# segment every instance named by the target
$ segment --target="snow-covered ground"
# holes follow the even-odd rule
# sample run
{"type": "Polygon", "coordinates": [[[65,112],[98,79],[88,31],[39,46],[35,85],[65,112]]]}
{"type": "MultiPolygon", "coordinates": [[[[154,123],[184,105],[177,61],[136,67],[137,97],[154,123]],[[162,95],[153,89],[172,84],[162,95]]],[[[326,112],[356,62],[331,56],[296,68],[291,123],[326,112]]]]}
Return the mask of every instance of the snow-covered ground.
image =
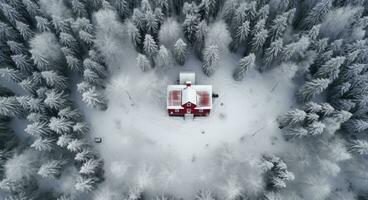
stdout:
{"type": "Polygon", "coordinates": [[[136,65],[134,53],[128,49],[123,49],[110,56],[108,61],[112,76],[106,90],[106,96],[110,102],[107,110],[102,112],[91,111],[86,115],[92,126],[92,137],[102,137],[103,142],[96,146],[104,160],[106,177],[105,183],[111,188],[135,186],[157,194],[169,192],[188,200],[200,188],[217,191],[218,187],[211,184],[211,180],[217,180],[222,174],[211,165],[218,155],[219,150],[233,151],[243,159],[250,160],[261,153],[270,152],[276,154],[288,147],[281,136],[275,120],[278,115],[287,111],[294,102],[294,85],[290,77],[286,77],[282,67],[263,75],[254,69],[248,74],[243,82],[235,82],[231,76],[239,58],[233,55],[224,56],[226,60],[222,59],[220,66],[214,76],[209,78],[202,73],[200,61],[193,57],[188,59],[184,66],[174,66],[167,71],[153,70],[147,73],[142,73],[136,65]],[[197,84],[211,84],[215,93],[219,93],[219,98],[214,99],[212,114],[208,117],[198,118],[192,120],[185,120],[179,117],[168,117],[166,110],[166,85],[175,84],[180,71],[191,71],[196,72],[197,84]]]}

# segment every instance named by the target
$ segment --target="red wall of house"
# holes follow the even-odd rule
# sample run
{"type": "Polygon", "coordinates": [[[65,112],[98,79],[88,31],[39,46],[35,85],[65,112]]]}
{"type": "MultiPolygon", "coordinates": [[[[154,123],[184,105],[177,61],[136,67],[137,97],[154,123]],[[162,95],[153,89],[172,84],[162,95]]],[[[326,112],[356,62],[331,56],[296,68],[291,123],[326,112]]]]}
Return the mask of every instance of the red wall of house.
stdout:
{"type": "MultiPolygon", "coordinates": [[[[168,114],[171,116],[184,116],[186,114],[186,110],[184,109],[177,109],[179,110],[172,109],[168,109],[168,114]]],[[[193,109],[192,112],[195,116],[206,116],[210,113],[210,109],[205,109],[201,110],[204,112],[200,112],[200,110],[198,109],[193,109]]]]}

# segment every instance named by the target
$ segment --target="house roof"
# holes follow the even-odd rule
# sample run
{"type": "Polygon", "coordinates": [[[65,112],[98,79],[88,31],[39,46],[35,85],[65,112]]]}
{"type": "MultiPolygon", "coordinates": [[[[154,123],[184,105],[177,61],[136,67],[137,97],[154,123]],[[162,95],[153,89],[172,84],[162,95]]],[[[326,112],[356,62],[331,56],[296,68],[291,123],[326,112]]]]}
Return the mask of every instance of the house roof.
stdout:
{"type": "Polygon", "coordinates": [[[197,105],[195,109],[211,109],[212,107],[212,86],[210,85],[190,85],[192,86],[188,87],[185,85],[168,85],[167,90],[167,108],[170,109],[181,109],[183,104],[190,102],[197,105]]]}

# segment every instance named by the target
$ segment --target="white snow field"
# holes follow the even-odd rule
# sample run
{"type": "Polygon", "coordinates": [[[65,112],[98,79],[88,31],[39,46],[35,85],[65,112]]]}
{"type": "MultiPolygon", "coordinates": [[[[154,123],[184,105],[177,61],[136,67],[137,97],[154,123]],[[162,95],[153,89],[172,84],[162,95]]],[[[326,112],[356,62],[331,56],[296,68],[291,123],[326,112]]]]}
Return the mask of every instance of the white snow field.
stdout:
{"type": "Polygon", "coordinates": [[[134,187],[153,195],[168,194],[173,194],[184,199],[191,199],[199,189],[208,190],[224,197],[237,194],[241,189],[256,193],[263,183],[258,167],[254,167],[260,154],[267,152],[277,153],[287,148],[288,144],[283,141],[275,120],[278,115],[287,111],[294,102],[294,85],[290,77],[286,77],[282,67],[265,74],[260,74],[257,70],[252,70],[241,83],[233,80],[232,75],[233,70],[236,66],[239,57],[231,55],[224,56],[216,73],[210,78],[204,75],[201,69],[201,63],[193,57],[189,58],[184,66],[174,66],[168,70],[153,69],[149,72],[143,73],[136,65],[136,53],[122,45],[115,41],[116,51],[110,51],[107,60],[108,66],[112,75],[106,89],[106,96],[109,100],[108,109],[104,111],[88,111],[87,117],[92,125],[92,137],[102,137],[103,143],[95,145],[104,160],[105,183],[110,190],[119,190],[134,187]],[[166,110],[166,88],[168,84],[175,84],[180,71],[191,71],[196,73],[197,84],[211,84],[215,93],[219,93],[219,98],[214,99],[212,114],[207,117],[199,117],[192,120],[185,120],[179,117],[169,117],[166,110]],[[232,162],[240,162],[237,164],[227,165],[232,162]]]}

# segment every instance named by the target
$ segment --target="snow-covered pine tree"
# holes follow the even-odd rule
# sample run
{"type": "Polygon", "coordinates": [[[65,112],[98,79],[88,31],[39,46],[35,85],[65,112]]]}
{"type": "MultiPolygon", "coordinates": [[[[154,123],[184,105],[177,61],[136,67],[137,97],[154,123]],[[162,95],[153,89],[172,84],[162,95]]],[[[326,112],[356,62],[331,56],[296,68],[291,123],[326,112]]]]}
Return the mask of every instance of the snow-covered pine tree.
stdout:
{"type": "Polygon", "coordinates": [[[148,57],[151,59],[153,59],[155,55],[156,55],[158,51],[158,47],[155,41],[151,35],[150,34],[146,34],[145,36],[143,48],[144,52],[147,56],[148,57]]]}
{"type": "Polygon", "coordinates": [[[107,72],[105,67],[99,63],[98,62],[91,60],[93,59],[86,58],[83,62],[84,69],[88,69],[92,70],[97,73],[100,77],[105,78],[107,76],[107,72]]]}
{"type": "Polygon", "coordinates": [[[86,31],[82,30],[80,30],[79,33],[79,38],[88,46],[92,46],[94,42],[94,36],[90,33],[86,31]]]}
{"type": "Polygon", "coordinates": [[[43,122],[36,121],[38,122],[33,122],[32,124],[28,124],[25,130],[26,133],[32,136],[43,137],[49,136],[52,132],[48,126],[47,122],[43,121],[43,122]]]}
{"type": "Polygon", "coordinates": [[[61,117],[59,118],[55,117],[51,117],[50,121],[48,125],[51,130],[60,135],[63,134],[69,134],[72,132],[72,128],[74,124],[75,123],[65,118],[61,117]]]}
{"type": "Polygon", "coordinates": [[[318,78],[307,82],[300,88],[297,95],[300,100],[303,101],[309,101],[315,97],[315,96],[320,94],[327,88],[330,83],[330,80],[328,79],[322,79],[318,78]]]}
{"type": "Polygon", "coordinates": [[[16,21],[16,28],[19,32],[25,41],[27,41],[31,38],[33,37],[34,33],[30,28],[29,25],[19,21],[16,21]]]}
{"type": "Polygon", "coordinates": [[[218,67],[219,61],[219,50],[217,46],[218,45],[210,45],[204,49],[203,56],[203,60],[202,69],[204,73],[208,76],[210,76],[214,74],[217,67],[218,67]]]}
{"type": "Polygon", "coordinates": [[[13,54],[23,54],[27,53],[27,50],[23,43],[21,43],[9,40],[8,42],[7,40],[7,44],[10,50],[13,54]]]}
{"type": "Polygon", "coordinates": [[[25,21],[24,17],[13,7],[10,5],[4,2],[1,2],[0,4],[0,8],[4,17],[6,18],[11,25],[15,27],[16,25],[16,21],[25,21]]]}
{"type": "Polygon", "coordinates": [[[304,26],[306,29],[310,29],[311,28],[315,25],[321,23],[332,7],[332,1],[330,0],[322,0],[316,4],[304,19],[304,26]]]}
{"type": "Polygon", "coordinates": [[[82,135],[87,134],[89,131],[89,127],[87,123],[83,122],[78,122],[74,124],[73,129],[73,133],[79,134],[82,135]]]}
{"type": "Polygon", "coordinates": [[[307,115],[303,110],[295,109],[294,110],[288,111],[285,115],[281,116],[277,119],[280,125],[280,128],[283,128],[289,126],[296,125],[304,121],[307,115]]]}
{"type": "Polygon", "coordinates": [[[352,143],[350,147],[351,151],[356,153],[360,155],[368,155],[368,141],[364,140],[356,140],[352,141],[352,143]]]}
{"type": "Polygon", "coordinates": [[[293,127],[288,127],[284,133],[285,135],[298,138],[306,137],[308,134],[308,130],[300,126],[291,126],[293,127]]]}
{"type": "Polygon", "coordinates": [[[34,18],[39,15],[40,15],[41,11],[40,10],[39,5],[31,0],[22,0],[22,2],[25,7],[25,8],[30,16],[30,17],[34,18]]]}
{"type": "Polygon", "coordinates": [[[74,159],[77,161],[79,161],[86,162],[86,161],[94,159],[94,157],[95,157],[93,152],[90,150],[92,149],[86,148],[84,149],[80,152],[79,152],[76,154],[74,159]]]}
{"type": "Polygon", "coordinates": [[[75,121],[80,120],[82,117],[81,113],[76,109],[73,109],[73,108],[69,106],[64,108],[60,110],[59,109],[58,116],[60,117],[75,121]]]}
{"type": "Polygon", "coordinates": [[[68,66],[72,71],[79,72],[83,72],[83,68],[82,61],[74,56],[72,55],[66,55],[66,61],[68,66]]]}
{"type": "Polygon", "coordinates": [[[351,119],[345,123],[344,126],[347,130],[350,130],[354,132],[362,132],[368,129],[368,122],[366,120],[360,119],[351,119]]]}
{"type": "Polygon", "coordinates": [[[61,147],[67,147],[68,145],[73,139],[71,135],[62,135],[60,136],[59,136],[57,141],[56,144],[61,147]]]}
{"type": "Polygon", "coordinates": [[[208,31],[208,26],[206,21],[204,20],[202,20],[198,25],[196,35],[196,40],[194,44],[193,43],[196,56],[200,59],[202,59],[202,53],[205,46],[205,41],[208,31]]]}
{"type": "Polygon", "coordinates": [[[187,45],[182,39],[178,39],[175,44],[174,47],[174,55],[176,62],[180,65],[184,65],[186,57],[187,49],[187,45]]]}
{"type": "Polygon", "coordinates": [[[264,62],[260,69],[262,70],[260,71],[265,71],[270,68],[272,63],[276,60],[277,60],[279,55],[282,53],[283,45],[283,39],[281,38],[274,41],[270,44],[270,47],[265,50],[264,58],[263,60],[264,62]]]}
{"type": "Polygon", "coordinates": [[[236,50],[239,46],[245,42],[250,32],[250,25],[249,21],[245,21],[238,27],[234,36],[233,35],[233,40],[230,45],[231,47],[231,49],[236,50]]]}
{"type": "Polygon", "coordinates": [[[61,32],[59,36],[59,40],[60,44],[71,49],[76,52],[78,52],[78,49],[80,45],[79,45],[77,40],[75,39],[73,35],[67,33],[61,32]]]}
{"type": "Polygon", "coordinates": [[[54,71],[45,71],[41,72],[42,77],[45,81],[47,85],[54,88],[59,90],[63,90],[67,89],[68,85],[68,80],[65,76],[61,75],[54,71]]]}
{"type": "Polygon", "coordinates": [[[282,14],[275,16],[277,17],[273,20],[269,30],[270,30],[270,36],[271,41],[274,41],[283,37],[285,31],[288,25],[288,19],[289,13],[287,12],[282,14]]]}
{"type": "Polygon", "coordinates": [[[94,87],[93,87],[89,89],[82,94],[82,100],[86,103],[88,107],[95,108],[101,110],[106,110],[107,108],[107,101],[101,91],[99,91],[94,87]]]}
{"type": "Polygon", "coordinates": [[[145,17],[143,13],[137,8],[134,8],[132,17],[132,21],[139,30],[141,31],[145,30],[145,26],[146,22],[145,21],[145,17]]]}
{"type": "Polygon", "coordinates": [[[14,81],[12,82],[18,83],[22,81],[23,79],[23,75],[19,70],[8,68],[0,68],[0,77],[5,79],[9,81],[14,81]]]}
{"type": "Polygon", "coordinates": [[[306,129],[308,130],[308,134],[312,135],[313,136],[321,135],[326,127],[326,125],[321,122],[316,121],[312,123],[307,126],[306,129]]]}
{"type": "Polygon", "coordinates": [[[44,104],[43,103],[43,99],[37,98],[30,98],[27,103],[27,109],[31,112],[35,112],[44,113],[46,109],[45,108],[44,104]]]}
{"type": "Polygon", "coordinates": [[[339,77],[340,69],[341,66],[344,62],[345,61],[345,57],[334,57],[336,58],[332,58],[320,67],[314,76],[316,78],[323,78],[328,79],[332,81],[339,77]]]}
{"type": "Polygon", "coordinates": [[[141,50],[139,49],[142,43],[141,41],[141,37],[140,32],[136,25],[135,24],[130,21],[132,20],[127,20],[125,24],[126,29],[130,39],[134,46],[137,50],[141,50]]]}
{"type": "Polygon", "coordinates": [[[190,44],[192,44],[195,42],[197,29],[198,28],[199,20],[197,16],[193,15],[187,15],[185,20],[183,23],[183,30],[185,37],[190,44]]]}
{"type": "Polygon", "coordinates": [[[146,56],[142,54],[138,54],[137,59],[136,57],[137,62],[137,66],[144,72],[149,71],[152,67],[150,63],[150,62],[146,56]]]}
{"type": "Polygon", "coordinates": [[[37,174],[44,178],[53,179],[55,179],[60,176],[62,169],[63,163],[62,161],[54,160],[50,160],[45,163],[41,165],[41,166],[38,170],[37,174]]]}
{"type": "Polygon", "coordinates": [[[124,19],[128,16],[130,11],[129,12],[128,2],[125,0],[113,0],[112,3],[112,4],[117,11],[119,15],[122,19],[124,19]]]}
{"type": "Polygon", "coordinates": [[[49,152],[53,149],[53,145],[54,141],[52,139],[42,138],[40,137],[36,139],[31,145],[31,147],[39,151],[44,151],[49,152]]]}
{"type": "Polygon", "coordinates": [[[303,58],[305,53],[309,47],[310,43],[308,37],[303,36],[296,42],[291,43],[285,46],[282,51],[282,57],[284,61],[287,61],[293,58],[300,59],[298,58],[303,58]]]}
{"type": "Polygon", "coordinates": [[[66,146],[69,151],[74,152],[79,152],[83,150],[86,146],[86,143],[83,141],[79,139],[74,139],[70,141],[69,142],[67,146],[66,146]]]}
{"type": "Polygon", "coordinates": [[[76,181],[75,188],[77,191],[84,192],[90,192],[95,188],[96,180],[93,178],[85,177],[81,176],[79,177],[78,177],[76,181]]]}
{"type": "Polygon", "coordinates": [[[258,32],[256,32],[251,41],[251,48],[250,52],[255,53],[259,52],[265,43],[267,39],[268,35],[268,31],[266,29],[262,29],[258,32]]]}
{"type": "Polygon", "coordinates": [[[17,54],[19,55],[12,55],[11,58],[12,60],[15,64],[18,70],[19,69],[21,72],[26,73],[30,73],[34,69],[33,65],[30,60],[26,55],[22,54],[17,54]]]}
{"type": "Polygon", "coordinates": [[[78,18],[73,22],[72,22],[71,26],[74,31],[74,32],[78,33],[79,31],[83,31],[88,33],[91,34],[94,32],[94,28],[89,19],[82,17],[83,18],[78,18]]]}
{"type": "Polygon", "coordinates": [[[101,76],[94,71],[90,69],[85,69],[83,73],[84,80],[93,85],[98,86],[103,86],[104,84],[104,82],[101,76]]]}
{"type": "Polygon", "coordinates": [[[88,160],[84,163],[83,164],[80,169],[79,173],[82,174],[87,174],[85,175],[91,174],[95,174],[100,166],[101,166],[101,162],[99,160],[93,159],[89,159],[91,160],[88,160]]]}
{"type": "Polygon", "coordinates": [[[51,31],[51,27],[50,23],[48,19],[40,16],[36,16],[35,18],[37,22],[37,30],[40,32],[47,32],[51,31]]]}
{"type": "Polygon", "coordinates": [[[80,0],[73,0],[71,1],[72,5],[72,9],[75,15],[79,17],[87,17],[88,14],[85,3],[80,0]]]}
{"type": "Polygon", "coordinates": [[[273,189],[278,189],[285,188],[286,186],[286,182],[294,180],[295,178],[293,173],[288,171],[287,166],[284,162],[284,161],[277,157],[272,155],[264,155],[263,158],[265,161],[270,163],[270,167],[268,171],[267,169],[266,176],[266,183],[268,188],[272,190],[273,189]]]}
{"type": "Polygon", "coordinates": [[[21,106],[17,100],[16,97],[10,96],[12,97],[0,97],[0,115],[4,116],[15,117],[19,116],[20,117],[23,112],[23,110],[21,106]]]}
{"type": "Polygon", "coordinates": [[[66,19],[62,17],[56,15],[52,15],[52,25],[53,25],[55,30],[59,33],[70,33],[72,32],[71,27],[70,19],[66,19]]]}
{"type": "Polygon", "coordinates": [[[52,109],[54,109],[58,110],[64,107],[69,105],[69,100],[68,102],[67,95],[63,93],[65,92],[54,90],[56,89],[51,89],[53,90],[49,90],[45,93],[46,95],[46,97],[44,101],[45,105],[52,109]]]}
{"type": "Polygon", "coordinates": [[[90,83],[86,81],[82,81],[82,82],[77,84],[77,91],[80,93],[82,93],[93,87],[94,86],[90,83]]]}
{"type": "Polygon", "coordinates": [[[156,66],[161,69],[164,70],[170,68],[172,64],[172,56],[170,52],[170,51],[167,50],[165,46],[161,45],[157,55],[156,58],[156,66]]]}
{"type": "Polygon", "coordinates": [[[233,76],[236,81],[240,81],[243,80],[248,71],[249,70],[255,67],[255,55],[252,53],[247,56],[243,58],[239,61],[238,67],[234,70],[233,76]]]}
{"type": "Polygon", "coordinates": [[[155,15],[152,11],[153,10],[147,10],[144,15],[145,21],[146,22],[145,27],[148,34],[153,35],[157,35],[158,31],[159,21],[155,15]]]}

